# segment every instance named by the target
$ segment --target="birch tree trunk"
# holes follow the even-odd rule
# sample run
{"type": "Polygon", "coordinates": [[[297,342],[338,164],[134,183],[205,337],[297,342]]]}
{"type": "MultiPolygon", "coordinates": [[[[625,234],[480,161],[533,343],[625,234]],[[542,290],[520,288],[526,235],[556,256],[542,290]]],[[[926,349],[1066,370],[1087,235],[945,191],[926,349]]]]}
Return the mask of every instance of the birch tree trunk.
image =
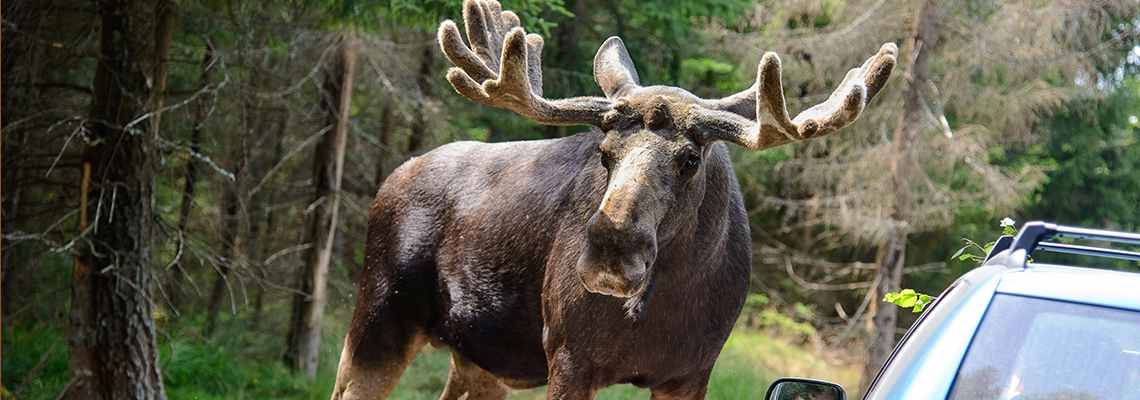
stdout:
{"type": "Polygon", "coordinates": [[[317,147],[314,162],[315,204],[307,235],[312,246],[307,252],[305,267],[301,271],[298,288],[301,292],[294,296],[292,321],[284,361],[291,368],[302,372],[309,380],[315,377],[317,368],[321,334],[321,323],[327,295],[327,276],[332,257],[337,225],[339,200],[349,119],[357,43],[352,33],[345,33],[338,41],[338,57],[325,68],[325,82],[323,86],[321,104],[332,130],[324,135],[317,147]]]}
{"type": "Polygon", "coordinates": [[[927,61],[929,52],[935,43],[937,31],[936,10],[929,0],[925,0],[917,7],[910,35],[902,52],[904,72],[903,79],[903,110],[897,114],[893,133],[890,166],[894,198],[891,213],[891,231],[878,250],[879,276],[871,298],[875,303],[872,321],[872,335],[861,386],[863,393],[893,350],[895,343],[898,306],[877,304],[885,293],[899,291],[906,257],[906,250],[912,206],[911,169],[916,168],[913,156],[913,147],[920,129],[923,125],[921,82],[927,80],[927,61]]]}

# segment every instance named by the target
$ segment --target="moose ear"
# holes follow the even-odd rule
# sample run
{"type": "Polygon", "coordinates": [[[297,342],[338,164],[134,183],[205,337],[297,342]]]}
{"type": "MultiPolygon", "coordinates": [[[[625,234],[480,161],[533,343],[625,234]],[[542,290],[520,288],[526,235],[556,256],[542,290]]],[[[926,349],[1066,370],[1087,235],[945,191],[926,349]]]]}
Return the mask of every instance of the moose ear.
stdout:
{"type": "Polygon", "coordinates": [[[594,75],[597,83],[608,98],[617,98],[629,90],[640,85],[637,72],[623,42],[619,37],[614,36],[607,39],[598,50],[594,60],[594,75]]]}

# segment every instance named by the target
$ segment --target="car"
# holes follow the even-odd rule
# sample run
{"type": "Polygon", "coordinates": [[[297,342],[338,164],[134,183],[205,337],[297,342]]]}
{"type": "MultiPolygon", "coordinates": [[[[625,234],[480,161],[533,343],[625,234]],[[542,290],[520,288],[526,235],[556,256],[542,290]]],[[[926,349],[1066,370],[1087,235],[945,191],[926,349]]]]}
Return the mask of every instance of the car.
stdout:
{"type": "MultiPolygon", "coordinates": [[[[938,296],[907,332],[870,385],[863,399],[941,399],[964,400],[1106,399],[1140,400],[1140,273],[1037,263],[1030,257],[1036,250],[1121,259],[1140,263],[1140,252],[1050,241],[1062,237],[1140,246],[1140,234],[1065,226],[1042,222],[1029,222],[1014,237],[1004,236],[996,242],[981,266],[963,275],[938,296]]],[[[842,400],[848,398],[843,388],[833,383],[801,378],[781,378],[768,387],[767,400],[829,399],[842,400]]]]}

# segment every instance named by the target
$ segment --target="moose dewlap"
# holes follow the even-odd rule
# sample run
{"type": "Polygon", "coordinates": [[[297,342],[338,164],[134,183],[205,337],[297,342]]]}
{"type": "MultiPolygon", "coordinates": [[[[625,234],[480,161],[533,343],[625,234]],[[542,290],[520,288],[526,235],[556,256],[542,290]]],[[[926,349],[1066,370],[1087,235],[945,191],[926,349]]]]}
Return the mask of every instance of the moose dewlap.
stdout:
{"type": "Polygon", "coordinates": [[[521,29],[518,16],[495,1],[465,0],[463,7],[466,42],[455,22],[443,21],[438,32],[439,47],[453,65],[446,77],[459,94],[480,104],[506,109],[542,124],[593,126],[591,131],[562,139],[491,144],[468,142],[451,143],[405,163],[386,179],[371,208],[364,269],[359,280],[357,305],[344,343],[333,399],[385,399],[416,352],[427,343],[450,348],[453,360],[442,399],[504,399],[509,389],[547,385],[550,399],[590,399],[603,387],[624,382],[651,389],[654,398],[703,398],[711,370],[745,299],[750,271],[750,234],[742,198],[723,142],[757,150],[829,134],[852,123],[889,78],[898,49],[888,42],[861,66],[851,70],[827,100],[790,119],[781,89],[780,60],[773,52],[763,55],[753,87],[721,99],[702,99],[679,87],[643,86],[621,39],[612,36],[601,45],[594,61],[594,76],[606,97],[544,98],[542,87],[541,54],[544,39],[521,29]]]}

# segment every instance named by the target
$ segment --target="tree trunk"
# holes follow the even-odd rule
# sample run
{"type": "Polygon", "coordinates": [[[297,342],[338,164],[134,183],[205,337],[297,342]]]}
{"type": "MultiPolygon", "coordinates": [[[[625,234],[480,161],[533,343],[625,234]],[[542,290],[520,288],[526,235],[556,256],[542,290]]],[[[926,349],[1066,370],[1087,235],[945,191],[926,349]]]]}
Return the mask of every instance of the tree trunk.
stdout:
{"type": "MultiPolygon", "coordinates": [[[[2,176],[4,180],[0,186],[0,195],[3,199],[2,203],[3,215],[11,221],[19,220],[23,187],[11,184],[22,179],[24,171],[13,163],[9,168],[4,170],[2,176]],[[17,167],[13,172],[12,167],[17,167]]],[[[20,250],[7,238],[0,238],[0,248],[7,249],[0,257],[0,273],[4,278],[0,280],[0,316],[7,315],[11,312],[12,302],[13,275],[16,266],[10,260],[22,258],[13,255],[20,250]]],[[[1,136],[5,139],[6,145],[2,149],[3,157],[11,163],[18,149],[26,148],[28,134],[24,132],[13,133],[5,131],[1,136]]],[[[11,107],[11,100],[6,98],[7,107],[11,107]]]]}
{"type": "MultiPolygon", "coordinates": [[[[434,62],[434,56],[436,49],[434,43],[424,47],[421,57],[421,62],[417,78],[417,86],[422,95],[421,98],[430,98],[430,83],[432,78],[432,66],[434,62]]],[[[418,151],[426,137],[426,122],[427,114],[425,105],[423,103],[417,107],[408,142],[407,152],[409,156],[413,155],[418,151]]]]}
{"type": "Polygon", "coordinates": [[[161,131],[161,118],[165,104],[168,69],[168,55],[171,44],[173,30],[174,4],[172,0],[157,0],[155,4],[156,27],[154,33],[154,46],[152,78],[154,83],[151,93],[151,131],[157,134],[161,131]]]}
{"type": "MultiPolygon", "coordinates": [[[[924,1],[917,9],[911,32],[901,55],[907,58],[904,62],[903,89],[904,108],[897,114],[892,143],[892,158],[890,162],[894,199],[891,212],[892,229],[878,250],[879,276],[872,299],[878,301],[885,293],[899,291],[904,267],[912,203],[910,171],[914,166],[913,147],[922,124],[922,96],[919,83],[926,80],[927,57],[936,40],[936,10],[929,1],[924,1]]],[[[872,337],[864,370],[861,391],[865,390],[894,348],[898,307],[889,305],[874,307],[872,337]]]]}
{"type": "Polygon", "coordinates": [[[222,248],[217,273],[208,300],[207,317],[202,336],[211,337],[216,327],[217,319],[229,285],[228,276],[239,256],[238,248],[239,244],[238,232],[241,225],[241,196],[246,156],[244,131],[231,139],[229,161],[230,159],[230,170],[233,174],[233,180],[223,183],[222,212],[220,218],[220,234],[222,248]]]}
{"type": "MultiPolygon", "coordinates": [[[[223,194],[220,236],[222,240],[221,260],[209,298],[204,336],[210,337],[214,330],[222,304],[226,298],[227,289],[231,290],[230,273],[240,261],[247,259],[242,252],[243,246],[247,244],[244,240],[248,235],[250,202],[255,201],[247,196],[245,184],[250,178],[256,178],[259,172],[255,171],[259,166],[256,154],[251,154],[249,147],[250,142],[260,142],[268,129],[267,125],[274,121],[265,109],[265,102],[259,95],[245,96],[242,103],[243,123],[240,132],[231,136],[228,158],[234,179],[224,185],[223,194]],[[243,231],[243,226],[248,228],[243,231]]],[[[254,92],[258,94],[263,93],[268,86],[271,74],[268,70],[268,58],[262,57],[260,61],[246,61],[253,68],[252,87],[254,92]]],[[[255,48],[263,48],[267,42],[267,31],[258,29],[254,34],[255,48]]]]}
{"type": "Polygon", "coordinates": [[[294,296],[292,321],[284,360],[291,369],[302,371],[308,379],[315,378],[317,368],[321,334],[321,323],[326,297],[326,280],[331,261],[337,223],[339,200],[346,141],[349,127],[349,116],[356,57],[356,38],[349,32],[340,38],[338,57],[325,70],[325,82],[322,92],[321,106],[327,115],[328,124],[334,127],[332,134],[325,134],[316,150],[314,163],[315,207],[308,231],[308,242],[313,245],[307,252],[307,260],[299,278],[299,294],[294,296]]]}
{"type": "MultiPolygon", "coordinates": [[[[197,162],[194,156],[200,152],[202,128],[208,115],[210,105],[207,97],[196,100],[193,109],[193,123],[189,145],[190,150],[193,154],[186,161],[183,186],[183,191],[179,211],[179,217],[176,234],[178,259],[171,268],[167,292],[170,298],[172,308],[178,310],[182,305],[181,296],[186,272],[183,266],[186,255],[185,248],[185,237],[193,205],[198,174],[197,167],[197,162]]],[[[210,73],[213,69],[215,57],[215,49],[211,40],[207,37],[199,78],[198,90],[203,90],[210,84],[210,73]]]]}
{"type": "MultiPolygon", "coordinates": [[[[395,126],[393,109],[395,106],[392,101],[386,101],[382,107],[381,114],[381,125],[379,135],[379,141],[382,148],[380,154],[387,155],[391,154],[390,144],[391,140],[391,133],[395,126]]],[[[374,179],[374,190],[380,187],[386,175],[386,164],[385,166],[386,157],[381,156],[376,158],[376,165],[374,179]]]]}
{"type": "Polygon", "coordinates": [[[621,3],[617,1],[612,1],[610,2],[606,2],[609,7],[610,13],[614,20],[615,30],[615,36],[623,38],[628,37],[625,33],[626,29],[626,21],[621,9],[621,3]]]}
{"type": "MultiPolygon", "coordinates": [[[[580,24],[566,17],[554,30],[555,51],[552,65],[556,65],[560,70],[550,71],[556,73],[555,77],[565,76],[566,78],[556,80],[559,84],[553,85],[554,93],[547,92],[546,97],[561,98],[576,96],[576,93],[567,95],[564,87],[576,87],[581,79],[571,77],[575,75],[565,73],[564,71],[578,71],[588,67],[581,62],[588,59],[578,56],[578,44],[580,40],[580,24]]],[[[574,18],[585,20],[587,16],[587,5],[585,0],[565,0],[564,7],[572,12],[574,18]]],[[[549,125],[544,127],[544,137],[549,138],[567,137],[570,127],[562,125],[549,125]]]]}
{"type": "MultiPolygon", "coordinates": [[[[72,319],[69,342],[71,379],[66,395],[69,399],[166,399],[157,358],[156,333],[148,290],[151,286],[151,246],[154,216],[153,211],[155,132],[146,130],[147,124],[126,125],[139,116],[138,104],[148,104],[149,97],[142,65],[149,35],[141,34],[138,24],[148,18],[132,19],[132,11],[140,5],[124,0],[95,1],[100,17],[100,58],[94,78],[94,103],[91,114],[89,147],[85,149],[83,190],[90,183],[91,199],[99,206],[81,204],[81,210],[95,209],[88,245],[81,245],[73,277],[72,319]]],[[[154,47],[157,52],[169,46],[158,43],[154,47]]],[[[164,54],[154,54],[155,58],[165,58],[164,54]]]]}
{"type": "MultiPolygon", "coordinates": [[[[251,199],[251,209],[255,210],[250,223],[250,256],[251,264],[260,280],[255,287],[254,308],[250,323],[251,328],[255,329],[260,325],[264,303],[266,280],[270,279],[268,268],[264,263],[265,252],[272,240],[275,229],[275,219],[272,207],[275,196],[274,185],[265,185],[251,199]]],[[[270,157],[252,171],[258,179],[266,179],[265,174],[280,161],[283,155],[283,139],[288,131],[290,114],[287,109],[281,111],[275,129],[272,133],[273,149],[270,157]]]]}
{"type": "MultiPolygon", "coordinates": [[[[279,104],[273,103],[274,115],[272,130],[267,131],[272,148],[269,158],[256,158],[250,172],[251,182],[258,182],[259,187],[256,192],[249,194],[250,218],[249,241],[249,259],[257,280],[255,287],[253,313],[250,319],[250,329],[257,330],[262,321],[267,283],[273,279],[268,265],[264,264],[265,254],[271,248],[276,230],[276,220],[273,208],[277,185],[262,181],[273,178],[267,175],[282,159],[284,152],[284,139],[290,130],[292,114],[288,104],[279,104]]],[[[271,79],[265,82],[263,89],[268,90],[291,84],[287,77],[293,76],[293,57],[286,57],[282,66],[280,75],[287,78],[279,81],[271,79]]],[[[266,57],[257,66],[269,72],[275,65],[270,57],[266,57]]],[[[292,54],[293,49],[289,48],[286,54],[292,54]]],[[[267,76],[279,75],[266,73],[267,76]]]]}
{"type": "MultiPolygon", "coordinates": [[[[93,304],[89,301],[92,297],[90,267],[82,256],[75,256],[71,288],[72,303],[69,312],[70,333],[69,338],[69,355],[70,387],[66,389],[70,399],[97,398],[99,389],[95,380],[97,366],[93,340],[94,318],[93,304]]],[[[88,206],[91,177],[91,162],[85,161],[82,166],[80,213],[78,229],[81,234],[88,229],[88,206]]]]}
{"type": "MultiPolygon", "coordinates": [[[[222,183],[222,190],[220,223],[221,255],[219,259],[217,275],[215,275],[206,309],[206,324],[202,331],[203,336],[210,337],[218,326],[218,314],[227,298],[226,294],[231,288],[229,274],[237,265],[238,260],[242,260],[241,246],[244,242],[239,234],[242,230],[244,219],[245,180],[250,177],[247,168],[250,156],[249,147],[250,134],[256,132],[260,134],[264,118],[261,114],[260,101],[246,100],[244,112],[246,122],[238,132],[232,133],[227,137],[229,151],[227,157],[229,170],[233,175],[230,180],[222,183]],[[256,122],[249,122],[253,114],[256,122]]],[[[255,91],[259,91],[262,86],[256,76],[253,85],[255,91]]]]}

